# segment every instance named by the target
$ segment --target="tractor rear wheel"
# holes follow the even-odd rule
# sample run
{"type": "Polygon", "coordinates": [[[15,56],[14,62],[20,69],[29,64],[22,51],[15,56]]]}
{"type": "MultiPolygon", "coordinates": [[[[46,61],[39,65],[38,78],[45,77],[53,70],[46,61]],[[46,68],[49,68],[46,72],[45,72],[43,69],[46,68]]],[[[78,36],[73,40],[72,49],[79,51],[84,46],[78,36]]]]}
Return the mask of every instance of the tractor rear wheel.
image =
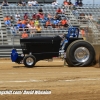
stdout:
{"type": "Polygon", "coordinates": [[[72,42],[67,49],[66,54],[66,58],[67,56],[66,60],[70,67],[71,66],[88,66],[92,64],[94,62],[95,58],[95,51],[93,47],[89,42],[82,40],[77,40],[73,42],[72,42]]]}

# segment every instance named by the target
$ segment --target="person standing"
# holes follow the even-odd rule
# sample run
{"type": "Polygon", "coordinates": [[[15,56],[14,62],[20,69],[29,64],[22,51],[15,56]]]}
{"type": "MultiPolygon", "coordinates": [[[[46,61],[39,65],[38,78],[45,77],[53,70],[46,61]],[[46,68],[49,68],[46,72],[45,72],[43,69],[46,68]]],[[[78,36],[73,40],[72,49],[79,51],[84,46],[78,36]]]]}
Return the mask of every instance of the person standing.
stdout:
{"type": "Polygon", "coordinates": [[[25,30],[24,32],[23,32],[21,37],[24,38],[28,38],[28,32],[27,34],[25,30]]]}
{"type": "Polygon", "coordinates": [[[13,36],[16,35],[17,31],[16,33],[16,29],[12,24],[10,28],[11,32],[11,33],[13,36]]]}

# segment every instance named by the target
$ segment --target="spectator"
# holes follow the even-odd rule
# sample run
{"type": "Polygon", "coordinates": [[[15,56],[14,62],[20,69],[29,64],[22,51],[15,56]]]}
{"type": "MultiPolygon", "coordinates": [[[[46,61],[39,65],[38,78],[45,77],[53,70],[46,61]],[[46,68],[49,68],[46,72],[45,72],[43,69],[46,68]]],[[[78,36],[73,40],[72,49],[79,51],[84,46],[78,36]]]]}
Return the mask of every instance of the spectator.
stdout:
{"type": "Polygon", "coordinates": [[[53,26],[52,24],[53,28],[59,28],[59,23],[60,21],[56,19],[53,20],[53,26]]]}
{"type": "Polygon", "coordinates": [[[62,28],[64,27],[68,27],[68,24],[66,19],[65,18],[61,20],[61,24],[62,28]]]}
{"type": "Polygon", "coordinates": [[[83,6],[83,4],[81,0],[80,0],[79,5],[79,6],[83,6]]]}
{"type": "Polygon", "coordinates": [[[34,23],[33,19],[30,19],[29,23],[32,27],[34,24],[34,23]]]}
{"type": "Polygon", "coordinates": [[[7,26],[11,26],[11,23],[9,15],[8,17],[7,15],[4,19],[6,27],[7,26]]]}
{"type": "Polygon", "coordinates": [[[35,13],[32,15],[32,19],[35,20],[37,16],[36,17],[36,13],[35,13]]]}
{"type": "Polygon", "coordinates": [[[40,25],[37,25],[36,28],[36,33],[41,33],[42,27],[41,29],[40,25]]]}
{"type": "Polygon", "coordinates": [[[46,19],[48,19],[48,14],[46,12],[44,15],[44,19],[48,20],[46,19]]]}
{"type": "Polygon", "coordinates": [[[39,25],[39,20],[36,19],[34,22],[34,25],[35,27],[39,25]]]}
{"type": "Polygon", "coordinates": [[[20,19],[20,15],[17,13],[15,16],[16,21],[18,21],[20,19]]]}
{"type": "Polygon", "coordinates": [[[22,21],[19,19],[17,22],[17,24],[16,29],[20,31],[24,30],[21,28],[23,28],[22,25],[22,21]]]}
{"type": "Polygon", "coordinates": [[[44,18],[44,14],[43,13],[39,14],[40,16],[40,20],[43,20],[44,18]]]}
{"type": "Polygon", "coordinates": [[[37,15],[36,13],[36,18],[39,20],[43,20],[44,16],[44,14],[42,13],[38,13],[37,15]]]}
{"type": "Polygon", "coordinates": [[[14,19],[12,15],[10,17],[11,24],[15,23],[14,22],[14,19]]]}
{"type": "Polygon", "coordinates": [[[76,0],[75,2],[75,6],[79,6],[79,0],[76,0]]]}
{"type": "Polygon", "coordinates": [[[36,14],[36,19],[39,20],[40,18],[40,14],[38,14],[40,13],[36,14]]]}
{"type": "Polygon", "coordinates": [[[85,14],[83,13],[82,12],[79,16],[80,21],[81,20],[84,20],[85,18],[85,14]]]}
{"type": "Polygon", "coordinates": [[[32,0],[28,0],[28,6],[32,6],[33,4],[32,0]]]}
{"type": "Polygon", "coordinates": [[[48,20],[50,20],[50,23],[53,24],[53,19],[54,19],[52,15],[50,14],[48,14],[48,20]]]}
{"type": "Polygon", "coordinates": [[[17,23],[17,29],[19,29],[19,31],[24,31],[22,30],[27,27],[26,26],[27,21],[23,19],[21,22],[20,18],[17,23]]]}
{"type": "Polygon", "coordinates": [[[20,18],[17,22],[17,24],[20,24],[21,22],[20,18]]]}
{"type": "Polygon", "coordinates": [[[18,2],[18,6],[23,6],[22,0],[19,0],[18,2]]]}
{"type": "Polygon", "coordinates": [[[28,18],[28,14],[26,12],[24,15],[24,19],[27,20],[28,18]]]}
{"type": "Polygon", "coordinates": [[[3,6],[9,6],[9,4],[7,0],[3,0],[2,5],[3,6]]]}
{"type": "Polygon", "coordinates": [[[52,3],[52,6],[55,8],[57,8],[58,4],[58,1],[54,0],[52,3]]]}
{"type": "Polygon", "coordinates": [[[65,16],[66,9],[65,8],[65,7],[63,7],[61,8],[62,14],[65,14],[63,15],[61,16],[65,16]]]}
{"type": "Polygon", "coordinates": [[[44,13],[44,17],[42,21],[43,23],[47,23],[45,22],[49,20],[49,19],[46,13],[45,15],[44,13]]]}
{"type": "Polygon", "coordinates": [[[46,29],[48,26],[52,26],[52,22],[51,24],[50,20],[47,20],[44,26],[46,29]]]}
{"type": "Polygon", "coordinates": [[[80,31],[81,34],[84,39],[85,36],[85,31],[83,27],[80,31]]]}
{"type": "Polygon", "coordinates": [[[28,33],[27,35],[26,31],[23,32],[21,37],[24,38],[28,38],[28,33]]]}
{"type": "Polygon", "coordinates": [[[30,37],[34,37],[33,36],[35,33],[35,28],[33,24],[32,25],[29,23],[28,22],[27,26],[30,31],[31,35],[30,33],[30,37]]]}
{"type": "Polygon", "coordinates": [[[75,17],[76,15],[77,20],[79,18],[79,14],[78,10],[73,10],[72,12],[75,17]]]}
{"type": "Polygon", "coordinates": [[[68,5],[66,5],[70,8],[68,9],[73,9],[74,6],[73,5],[71,1],[72,0],[69,0],[68,5]]]}
{"type": "Polygon", "coordinates": [[[62,14],[63,12],[61,8],[58,8],[56,11],[57,14],[62,14]]]}
{"type": "Polygon", "coordinates": [[[8,2],[6,1],[8,0],[3,0],[2,5],[3,6],[9,6],[8,2]]]}
{"type": "Polygon", "coordinates": [[[32,5],[34,6],[38,6],[38,2],[36,0],[32,0],[32,5]]]}
{"type": "Polygon", "coordinates": [[[54,19],[61,20],[61,16],[57,14],[54,16],[54,19]]]}
{"type": "Polygon", "coordinates": [[[26,24],[27,22],[24,18],[21,22],[22,24],[22,28],[26,28],[26,24]]]}
{"type": "Polygon", "coordinates": [[[25,6],[26,6],[26,4],[25,0],[22,0],[22,5],[25,6]]]}
{"type": "Polygon", "coordinates": [[[43,9],[42,8],[38,8],[40,9],[38,10],[39,14],[43,14],[43,9]]]}
{"type": "Polygon", "coordinates": [[[68,6],[69,4],[70,3],[66,0],[64,0],[63,3],[64,6],[68,6]]]}
{"type": "Polygon", "coordinates": [[[25,0],[21,0],[22,4],[22,6],[26,6],[26,4],[25,0]]]}
{"type": "Polygon", "coordinates": [[[51,14],[49,14],[47,15],[48,19],[52,19],[53,18],[51,14]]]}
{"type": "Polygon", "coordinates": [[[93,20],[93,18],[92,14],[89,14],[88,18],[91,20],[93,20]]]}
{"type": "Polygon", "coordinates": [[[71,1],[72,0],[69,0],[69,1],[68,5],[71,6],[73,5],[71,1]]]}
{"type": "Polygon", "coordinates": [[[16,35],[16,29],[13,25],[10,27],[11,33],[12,35],[16,35]]]}

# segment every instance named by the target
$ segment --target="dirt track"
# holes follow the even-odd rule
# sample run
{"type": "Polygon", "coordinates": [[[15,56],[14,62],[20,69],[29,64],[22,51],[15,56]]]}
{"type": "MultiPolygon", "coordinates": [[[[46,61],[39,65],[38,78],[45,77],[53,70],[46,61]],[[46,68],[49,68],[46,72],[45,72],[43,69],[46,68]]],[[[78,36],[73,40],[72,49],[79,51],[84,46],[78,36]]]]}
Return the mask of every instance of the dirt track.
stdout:
{"type": "Polygon", "coordinates": [[[42,61],[37,63],[35,68],[25,68],[24,65],[20,65],[13,63],[9,60],[0,60],[0,90],[22,90],[20,91],[29,90],[50,90],[51,92],[52,93],[47,95],[31,94],[20,94],[0,95],[0,100],[100,100],[100,68],[95,68],[99,66],[91,67],[79,67],[73,68],[75,67],[64,67],[63,65],[63,61],[59,60],[57,60],[53,62],[42,61]]]}

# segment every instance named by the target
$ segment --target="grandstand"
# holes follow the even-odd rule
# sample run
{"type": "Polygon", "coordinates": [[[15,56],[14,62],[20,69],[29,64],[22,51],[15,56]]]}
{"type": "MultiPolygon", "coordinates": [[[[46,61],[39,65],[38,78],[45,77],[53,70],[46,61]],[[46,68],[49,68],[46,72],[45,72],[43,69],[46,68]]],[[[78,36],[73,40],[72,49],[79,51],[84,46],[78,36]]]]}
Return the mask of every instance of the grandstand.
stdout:
{"type": "MultiPolygon", "coordinates": [[[[75,9],[74,10],[77,11],[77,14],[80,15],[82,13],[84,13],[84,15],[88,14],[92,14],[94,20],[88,20],[84,19],[84,20],[79,19],[79,16],[77,17],[74,13],[73,15],[73,7],[68,6],[64,7],[63,5],[58,5],[58,6],[55,10],[55,8],[50,5],[52,4],[43,4],[44,2],[38,6],[31,6],[33,7],[25,6],[21,6],[23,7],[18,6],[15,4],[10,4],[10,6],[2,6],[0,10],[0,46],[1,50],[0,51],[0,57],[5,56],[5,57],[9,56],[11,49],[11,48],[16,47],[19,52],[21,52],[20,47],[20,43],[19,43],[21,36],[22,32],[21,31],[17,31],[17,35],[15,36],[11,34],[11,30],[10,27],[6,27],[3,19],[6,15],[15,17],[15,15],[17,12],[21,15],[21,19],[23,17],[24,13],[28,12],[29,17],[30,19],[33,13],[37,13],[39,8],[41,7],[43,9],[44,13],[50,13],[53,17],[56,13],[56,9],[59,8],[59,7],[63,9],[64,9],[65,13],[63,14],[61,14],[61,18],[65,18],[69,21],[68,22],[69,27],[75,26],[76,27],[87,29],[87,27],[90,31],[86,32],[89,34],[86,34],[86,39],[91,42],[91,43],[96,44],[100,43],[100,39],[99,30],[97,26],[97,20],[100,16],[100,5],[84,5],[80,7],[79,6],[75,7],[75,9]]],[[[42,28],[41,36],[52,36],[59,35],[67,33],[68,29],[68,28],[59,29],[53,28],[52,27],[44,28],[43,23],[40,22],[40,24],[42,28]]],[[[14,21],[13,25],[16,26],[16,21],[14,21]]],[[[83,17],[85,16],[80,16],[83,17]]]]}
{"type": "MultiPolygon", "coordinates": [[[[42,7],[42,8],[44,12],[44,13],[48,13],[49,12],[53,17],[56,13],[56,9],[55,9],[50,5],[43,5],[45,6],[41,6],[35,7],[36,6],[31,7],[25,6],[26,7],[22,7],[16,6],[17,7],[11,6],[13,7],[6,6],[8,7],[2,7],[2,11],[3,17],[7,15],[10,16],[11,14],[14,18],[15,16],[15,14],[18,13],[22,16],[20,17],[23,18],[24,14],[24,13],[28,12],[30,19],[31,19],[33,13],[37,13],[39,8],[42,7]]],[[[44,28],[43,23],[40,23],[41,27],[42,27],[42,31],[41,35],[45,36],[43,35],[48,36],[46,35],[50,36],[57,35],[64,33],[68,32],[67,31],[67,29],[66,28],[62,30],[55,29],[51,27],[50,27],[46,29],[44,28]]],[[[6,28],[7,33],[7,37],[10,37],[11,33],[8,32],[10,32],[9,29],[10,28],[6,28]]],[[[64,18],[62,17],[67,17],[63,15],[60,17],[64,18]]],[[[10,44],[10,41],[8,45],[10,45],[12,42],[10,44]]],[[[20,42],[16,42],[17,44],[20,42]]],[[[3,24],[2,22],[1,26],[3,24]]],[[[60,7],[62,6],[57,6],[60,7]]],[[[15,22],[14,25],[16,24],[15,22]]],[[[19,33],[20,35],[20,30],[19,33]]]]}

